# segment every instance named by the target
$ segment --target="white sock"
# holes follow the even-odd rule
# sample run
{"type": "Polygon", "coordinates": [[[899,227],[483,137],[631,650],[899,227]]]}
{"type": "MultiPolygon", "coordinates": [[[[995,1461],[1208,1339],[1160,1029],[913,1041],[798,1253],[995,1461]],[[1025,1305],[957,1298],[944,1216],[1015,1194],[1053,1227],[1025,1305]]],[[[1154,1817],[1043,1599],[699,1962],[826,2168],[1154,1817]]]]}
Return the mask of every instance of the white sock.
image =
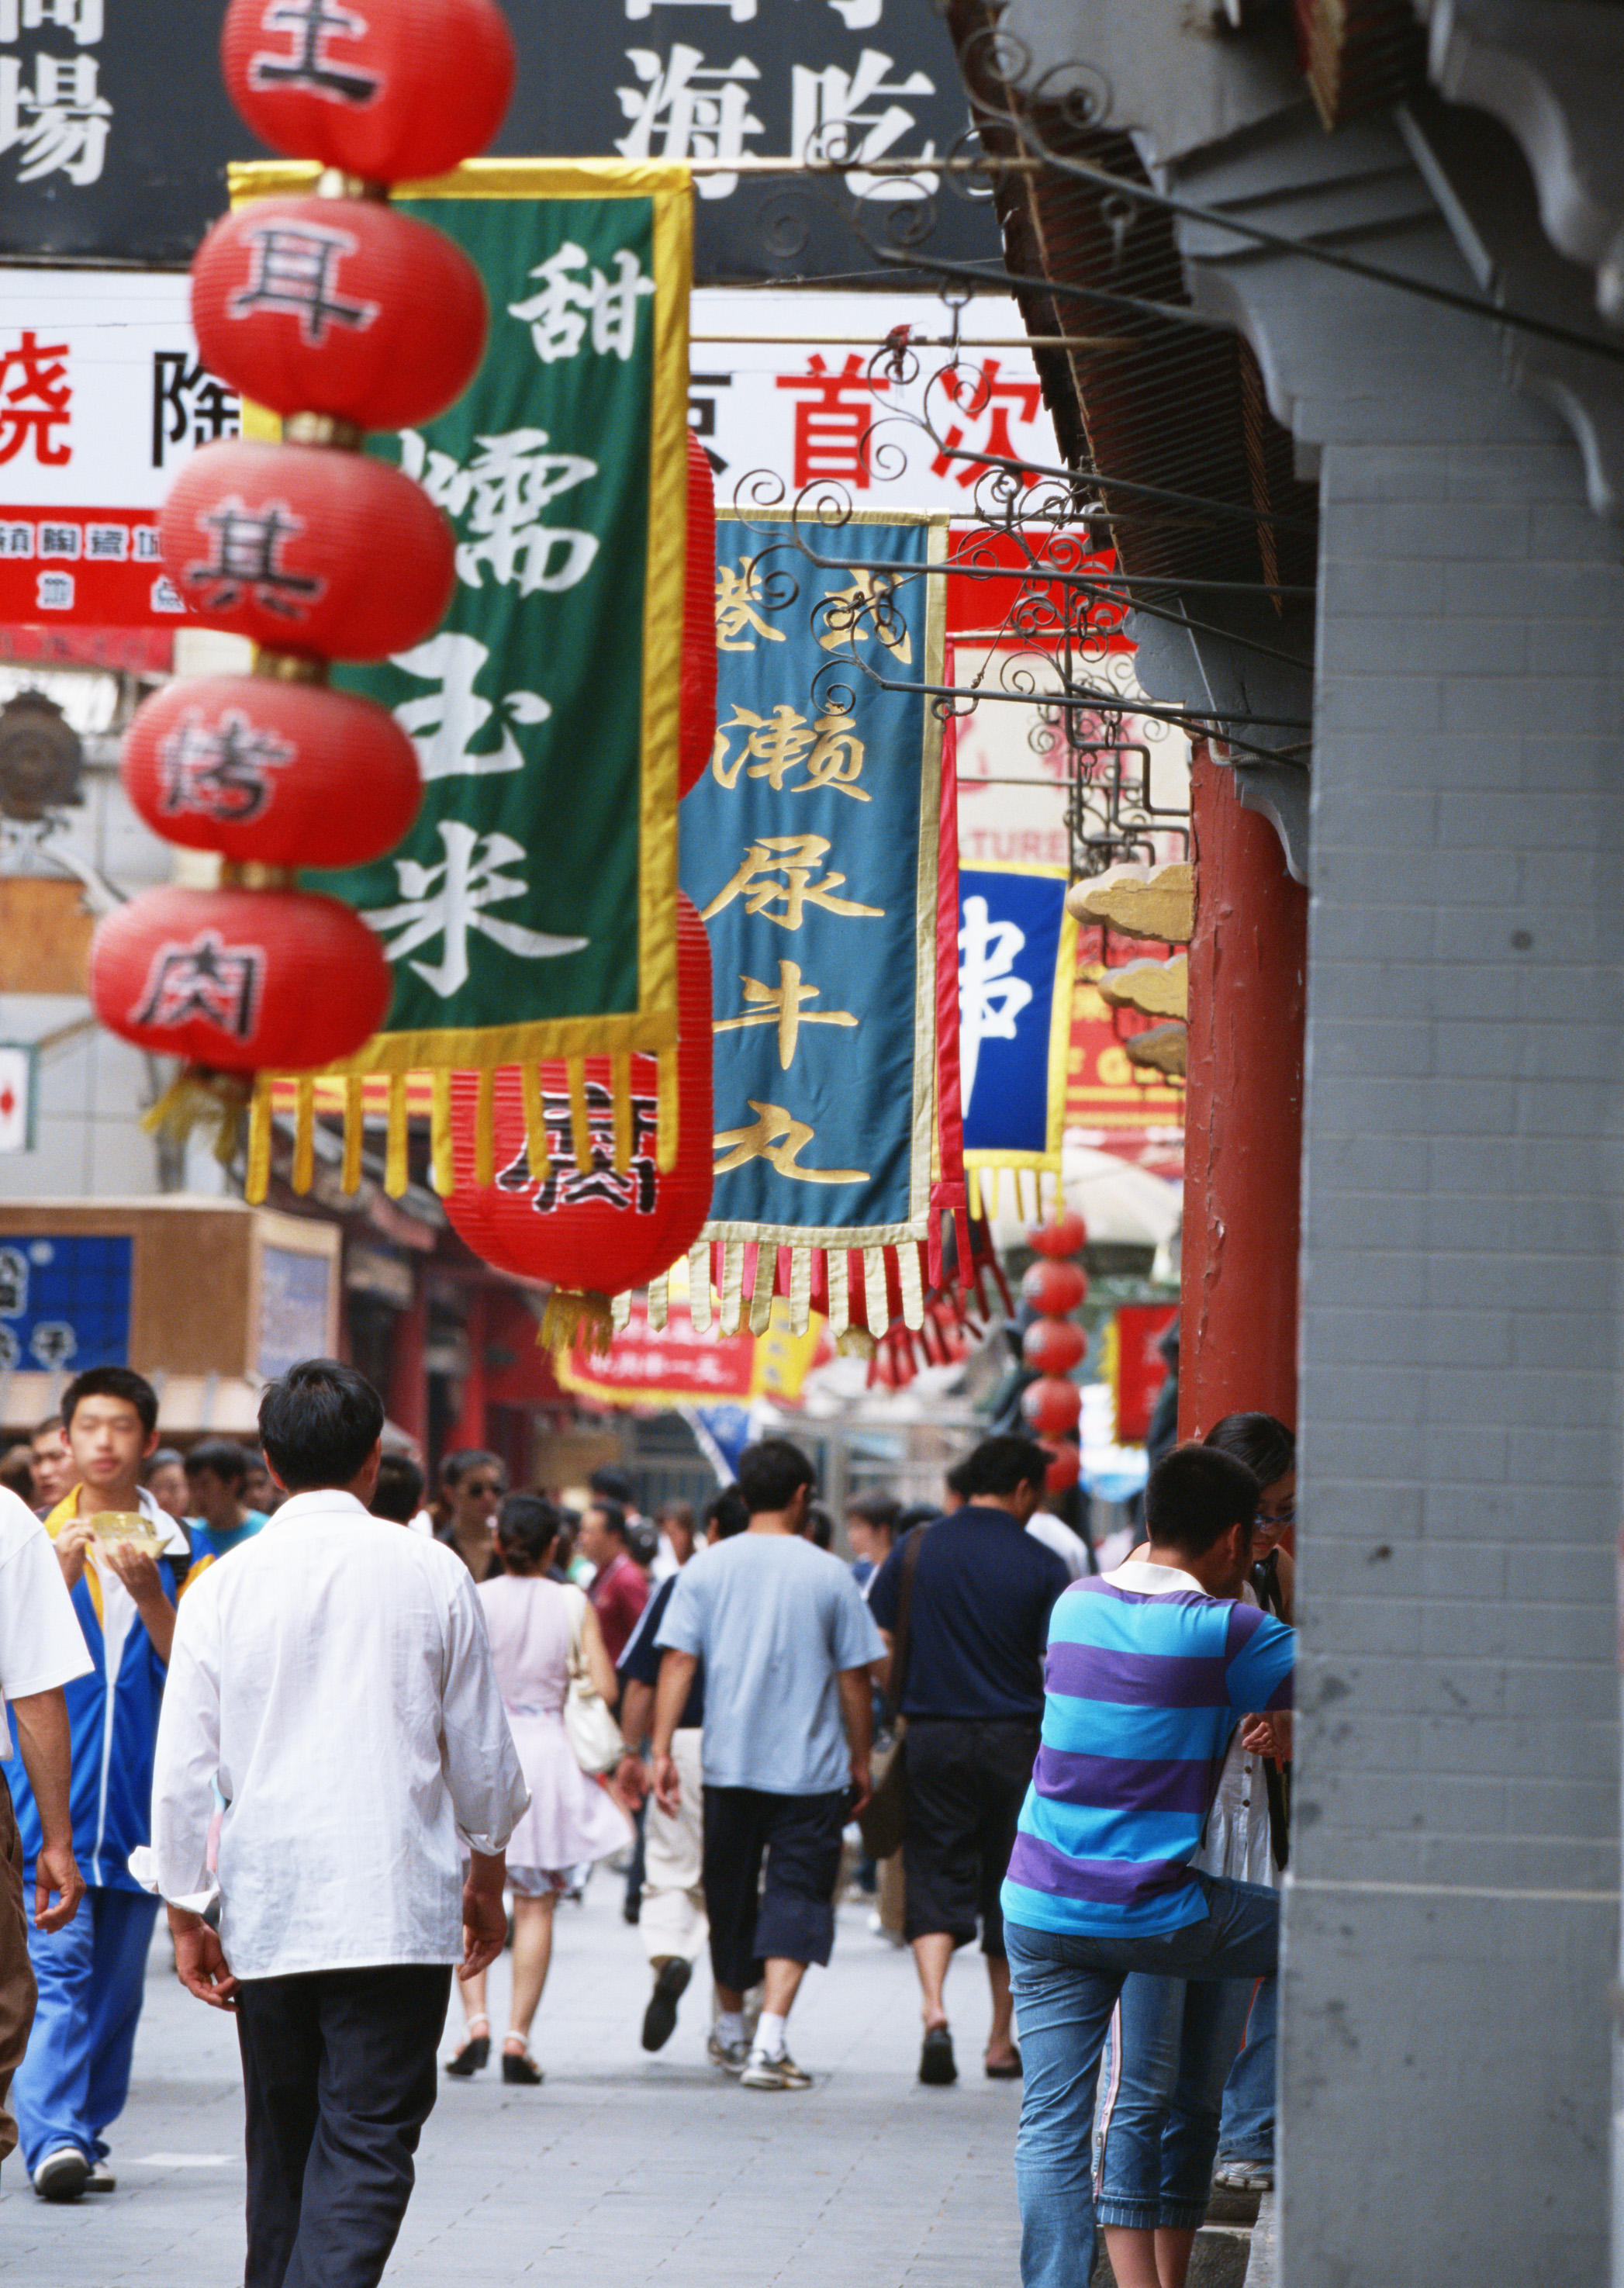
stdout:
{"type": "Polygon", "coordinates": [[[785,2034],[787,2021],[785,2016],[764,2012],[758,2021],[755,2044],[756,2050],[770,2060],[783,2056],[786,2046],[785,2034]]]}
{"type": "Polygon", "coordinates": [[[744,2017],[742,2012],[718,2011],[716,2022],[716,2035],[719,2045],[726,2048],[744,2039],[744,2017]]]}

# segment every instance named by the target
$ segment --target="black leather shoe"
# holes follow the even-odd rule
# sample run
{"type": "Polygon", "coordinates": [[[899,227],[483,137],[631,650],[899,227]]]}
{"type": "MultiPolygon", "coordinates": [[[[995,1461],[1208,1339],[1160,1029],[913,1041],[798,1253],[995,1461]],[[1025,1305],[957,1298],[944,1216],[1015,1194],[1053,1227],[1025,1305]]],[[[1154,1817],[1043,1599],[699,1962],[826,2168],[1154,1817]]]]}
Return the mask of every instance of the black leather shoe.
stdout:
{"type": "Polygon", "coordinates": [[[470,2037],[453,2058],[443,2068],[447,2075],[456,2077],[470,2077],[485,2068],[488,2062],[490,2052],[490,2038],[488,2033],[478,2038],[470,2037]]]}
{"type": "Polygon", "coordinates": [[[667,2043],[677,2024],[677,2003],[692,1977],[692,1965],[678,1956],[665,1960],[656,1977],[654,1991],[647,2006],[642,2028],[641,2041],[646,2051],[657,2052],[667,2043]]]}
{"type": "Polygon", "coordinates": [[[929,2085],[947,2085],[957,2080],[957,2071],[950,2030],[945,2026],[929,2030],[923,2038],[919,2070],[919,2081],[929,2085]]]}

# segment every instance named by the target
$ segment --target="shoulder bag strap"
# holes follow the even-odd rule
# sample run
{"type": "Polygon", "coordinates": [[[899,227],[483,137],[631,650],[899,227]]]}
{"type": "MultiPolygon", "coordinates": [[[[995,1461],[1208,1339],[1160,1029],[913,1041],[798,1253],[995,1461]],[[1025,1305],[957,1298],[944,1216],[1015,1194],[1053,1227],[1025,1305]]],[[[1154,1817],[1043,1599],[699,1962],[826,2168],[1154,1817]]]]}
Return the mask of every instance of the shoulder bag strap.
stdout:
{"type": "Polygon", "coordinates": [[[899,1600],[898,1625],[891,1661],[887,1670],[884,1693],[893,1720],[899,1712],[910,1648],[911,1608],[921,1545],[928,1526],[923,1523],[912,1529],[904,1548],[899,1600]]]}

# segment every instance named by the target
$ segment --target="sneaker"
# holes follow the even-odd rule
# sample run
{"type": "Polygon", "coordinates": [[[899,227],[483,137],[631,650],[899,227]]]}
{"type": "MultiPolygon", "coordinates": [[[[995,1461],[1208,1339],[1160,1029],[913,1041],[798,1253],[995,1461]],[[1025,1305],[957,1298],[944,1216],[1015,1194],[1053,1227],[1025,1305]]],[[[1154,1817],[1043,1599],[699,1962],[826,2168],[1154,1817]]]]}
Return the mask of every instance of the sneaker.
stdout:
{"type": "Polygon", "coordinates": [[[1274,2189],[1274,2173],[1272,2163],[1267,2161],[1238,2159],[1221,2162],[1215,2170],[1213,2182],[1215,2186],[1232,2192],[1267,2192],[1274,2189]]]}
{"type": "Polygon", "coordinates": [[[692,1977],[692,1965],[681,1957],[671,1957],[663,1962],[656,1976],[654,1991],[646,2008],[641,2033],[642,2047],[650,2053],[661,2050],[676,2028],[678,2000],[692,1977]]]}
{"type": "Polygon", "coordinates": [[[812,2086],[812,2077],[797,2066],[786,2051],[776,2058],[771,2058],[758,2049],[751,2053],[741,2077],[741,2086],[764,2090],[805,2089],[812,2086]]]}
{"type": "Polygon", "coordinates": [[[38,2196],[51,2201],[62,2202],[77,2199],[86,2188],[91,2166],[79,2149],[67,2145],[45,2155],[33,2173],[33,2187],[38,2196]]]}
{"type": "Polygon", "coordinates": [[[731,2074],[739,2075],[742,2073],[750,2058],[750,2046],[744,2038],[725,2046],[713,2030],[708,2038],[707,2054],[712,2064],[731,2074]]]}
{"type": "Polygon", "coordinates": [[[109,2194],[116,2190],[117,2181],[115,2175],[105,2159],[97,2158],[91,2165],[84,2187],[86,2194],[109,2194]]]}

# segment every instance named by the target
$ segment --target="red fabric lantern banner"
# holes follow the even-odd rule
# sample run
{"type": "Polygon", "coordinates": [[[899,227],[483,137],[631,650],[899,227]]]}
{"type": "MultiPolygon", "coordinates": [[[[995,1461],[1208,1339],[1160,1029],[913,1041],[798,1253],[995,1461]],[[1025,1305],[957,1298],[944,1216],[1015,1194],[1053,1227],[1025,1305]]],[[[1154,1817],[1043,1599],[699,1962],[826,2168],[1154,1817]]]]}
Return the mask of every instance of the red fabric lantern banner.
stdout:
{"type": "Polygon", "coordinates": [[[1040,1316],[1026,1328],[1021,1340],[1025,1363],[1044,1377],[1065,1376],[1088,1355],[1088,1339],[1083,1330],[1069,1319],[1040,1316]]]}
{"type": "Polygon", "coordinates": [[[399,469],[356,453],[326,448],[240,441],[205,447],[187,465],[171,490],[160,520],[161,545],[167,571],[194,617],[269,647],[321,658],[379,659],[409,647],[433,629],[446,610],[455,582],[454,545],[449,526],[424,492],[399,469]]]}
{"type": "Polygon", "coordinates": [[[312,412],[341,418],[365,431],[419,425],[448,408],[470,384],[483,357],[488,322],[484,287],[473,262],[442,232],[376,202],[273,196],[239,209],[214,225],[193,262],[192,309],[199,348],[209,369],[279,416],[312,412]]]}
{"type": "Polygon", "coordinates": [[[387,854],[408,830],[422,798],[420,773],[413,743],[387,711],[370,700],[315,686],[247,676],[213,676],[175,682],[144,703],[124,740],[120,775],[135,809],[155,832],[181,846],[219,851],[227,861],[281,868],[349,866],[387,854]]]}
{"type": "Polygon", "coordinates": [[[1053,1437],[1076,1427],[1081,1417],[1081,1394],[1077,1385],[1066,1378],[1050,1376],[1033,1383],[1021,1394],[1021,1410],[1027,1422],[1039,1433],[1053,1437]]]}
{"type": "Polygon", "coordinates": [[[1082,1270],[1072,1263],[1041,1260],[1031,1265],[1024,1275],[1021,1285],[1022,1297],[1042,1315],[1060,1318],[1078,1307],[1086,1298],[1089,1284],[1082,1270]]]}
{"type": "Polygon", "coordinates": [[[1045,1479],[1045,1490],[1051,1494],[1065,1492],[1078,1484],[1081,1474],[1081,1456],[1079,1448],[1073,1443],[1044,1442],[1045,1450],[1050,1455],[1045,1479]]]}
{"type": "Polygon", "coordinates": [[[309,1069],[350,1053],[375,1031],[386,1009],[390,989],[389,967],[376,939],[354,913],[334,899],[304,892],[166,887],[147,893],[99,922],[90,951],[90,990],[99,1020],[110,1030],[149,1051],[186,1059],[210,1072],[250,1073],[261,1067],[309,1069]]]}
{"type": "Polygon", "coordinates": [[[1050,1222],[1031,1227],[1026,1234],[1027,1243],[1038,1255],[1053,1259],[1063,1259],[1079,1253],[1087,1242],[1087,1228],[1083,1219],[1073,1212],[1065,1211],[1050,1222]]]}
{"type": "Polygon", "coordinates": [[[658,1061],[646,1056],[585,1059],[583,1082],[572,1092],[564,1064],[451,1076],[452,1186],[442,1200],[448,1218],[467,1243],[498,1269],[556,1286],[543,1328],[543,1339],[562,1347],[586,1335],[592,1348],[606,1348],[612,1337],[611,1299],[658,1279],[693,1246],[709,1209],[712,1177],[710,960],[705,928],[690,900],[678,900],[679,1042],[675,1062],[681,1118],[676,1164],[661,1175],[654,1155],[661,1087],[658,1061]],[[624,1089],[615,1083],[616,1062],[627,1068],[624,1089]]]}
{"type": "Polygon", "coordinates": [[[511,34],[495,0],[231,0],[221,33],[222,69],[233,102],[250,127],[273,150],[380,183],[432,178],[482,150],[498,128],[511,96],[516,65],[511,34]]]}
{"type": "Polygon", "coordinates": [[[679,795],[685,795],[697,783],[710,761],[716,733],[717,664],[715,600],[717,549],[714,481],[708,456],[693,429],[688,430],[688,489],[684,630],[680,688],[679,795]]]}

